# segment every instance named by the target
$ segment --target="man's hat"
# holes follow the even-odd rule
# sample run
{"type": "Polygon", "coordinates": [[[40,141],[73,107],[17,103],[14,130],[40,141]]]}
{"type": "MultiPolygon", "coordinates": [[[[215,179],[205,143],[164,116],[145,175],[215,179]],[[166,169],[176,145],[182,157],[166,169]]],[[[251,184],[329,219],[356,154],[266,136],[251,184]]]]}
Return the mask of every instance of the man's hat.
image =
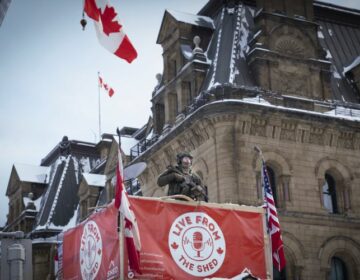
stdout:
{"type": "Polygon", "coordinates": [[[180,152],[182,153],[178,153],[176,157],[177,157],[177,162],[179,165],[184,157],[188,157],[192,160],[193,159],[192,155],[188,152],[180,152]]]}

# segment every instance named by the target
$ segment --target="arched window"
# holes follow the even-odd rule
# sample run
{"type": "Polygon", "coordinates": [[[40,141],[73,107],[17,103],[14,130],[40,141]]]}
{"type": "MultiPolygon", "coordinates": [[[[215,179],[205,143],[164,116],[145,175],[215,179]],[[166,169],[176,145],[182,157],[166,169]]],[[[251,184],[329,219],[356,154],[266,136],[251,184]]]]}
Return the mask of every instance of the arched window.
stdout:
{"type": "Polygon", "coordinates": [[[331,260],[331,272],[330,279],[333,280],[346,280],[348,279],[348,275],[347,270],[345,263],[341,259],[337,257],[333,257],[331,260]]]}
{"type": "Polygon", "coordinates": [[[337,200],[336,187],[335,181],[333,177],[327,173],[325,175],[325,183],[323,186],[323,202],[324,206],[329,212],[330,213],[339,213],[338,208],[337,200]]]}
{"type": "Polygon", "coordinates": [[[275,202],[275,206],[278,208],[277,188],[276,187],[276,175],[274,171],[271,167],[268,166],[266,167],[269,178],[271,188],[273,196],[275,202]]]}

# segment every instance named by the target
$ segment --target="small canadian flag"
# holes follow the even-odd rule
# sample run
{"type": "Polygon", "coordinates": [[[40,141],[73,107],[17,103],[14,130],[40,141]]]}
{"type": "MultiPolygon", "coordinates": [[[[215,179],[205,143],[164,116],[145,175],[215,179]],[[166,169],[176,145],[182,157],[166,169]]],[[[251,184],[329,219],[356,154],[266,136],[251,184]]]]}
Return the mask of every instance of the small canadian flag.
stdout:
{"type": "Polygon", "coordinates": [[[99,76],[99,88],[102,88],[107,91],[107,92],[110,98],[111,97],[113,96],[115,92],[112,87],[110,87],[107,83],[106,84],[103,80],[101,76],[99,76]]]}

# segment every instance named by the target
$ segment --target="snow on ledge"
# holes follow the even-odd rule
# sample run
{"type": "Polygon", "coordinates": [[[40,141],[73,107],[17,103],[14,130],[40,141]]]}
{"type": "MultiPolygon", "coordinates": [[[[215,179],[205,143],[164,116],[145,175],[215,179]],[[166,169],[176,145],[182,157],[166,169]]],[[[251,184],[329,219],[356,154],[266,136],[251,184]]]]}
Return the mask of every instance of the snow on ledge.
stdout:
{"type": "Polygon", "coordinates": [[[104,175],[99,174],[83,173],[83,176],[89,186],[104,187],[105,187],[106,180],[106,176],[104,175]]]}
{"type": "Polygon", "coordinates": [[[360,110],[342,107],[343,106],[339,106],[335,109],[322,113],[308,110],[292,108],[281,106],[274,105],[268,102],[264,99],[259,96],[253,98],[235,99],[230,99],[220,100],[209,103],[203,106],[214,104],[216,103],[231,102],[245,103],[257,104],[261,106],[280,109],[284,111],[295,112],[301,112],[307,114],[313,115],[330,117],[334,118],[360,122],[360,110]]]}

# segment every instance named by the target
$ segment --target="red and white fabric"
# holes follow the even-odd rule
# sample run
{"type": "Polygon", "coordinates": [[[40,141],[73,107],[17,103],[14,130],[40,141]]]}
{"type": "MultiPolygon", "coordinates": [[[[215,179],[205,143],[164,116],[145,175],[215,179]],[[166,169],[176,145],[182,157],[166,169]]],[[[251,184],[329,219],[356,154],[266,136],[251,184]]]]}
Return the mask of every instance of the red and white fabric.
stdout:
{"type": "Polygon", "coordinates": [[[94,20],[95,28],[97,35],[99,41],[102,46],[114,54],[130,63],[137,57],[137,53],[125,32],[123,27],[119,19],[116,11],[113,5],[107,0],[85,0],[84,7],[85,12],[90,18],[94,20]]]}
{"type": "Polygon", "coordinates": [[[113,88],[111,87],[106,83],[105,84],[102,78],[102,77],[99,76],[99,87],[102,88],[108,93],[109,97],[112,97],[113,96],[115,92],[113,88]]]}
{"type": "Polygon", "coordinates": [[[118,161],[116,171],[116,184],[115,203],[115,207],[119,209],[119,211],[124,219],[125,224],[124,227],[124,232],[125,240],[127,248],[130,269],[131,269],[141,274],[140,267],[140,258],[141,244],[139,231],[138,226],[134,212],[133,212],[124,186],[123,179],[123,166],[121,152],[119,148],[118,153],[118,161]]]}
{"type": "Polygon", "coordinates": [[[264,192],[264,200],[265,206],[267,213],[267,221],[268,231],[270,235],[272,248],[272,257],[274,266],[280,271],[285,267],[286,263],[283,247],[283,243],[281,235],[280,225],[276,208],[274,199],[271,188],[268,174],[265,163],[266,162],[262,161],[262,180],[264,192]]]}

